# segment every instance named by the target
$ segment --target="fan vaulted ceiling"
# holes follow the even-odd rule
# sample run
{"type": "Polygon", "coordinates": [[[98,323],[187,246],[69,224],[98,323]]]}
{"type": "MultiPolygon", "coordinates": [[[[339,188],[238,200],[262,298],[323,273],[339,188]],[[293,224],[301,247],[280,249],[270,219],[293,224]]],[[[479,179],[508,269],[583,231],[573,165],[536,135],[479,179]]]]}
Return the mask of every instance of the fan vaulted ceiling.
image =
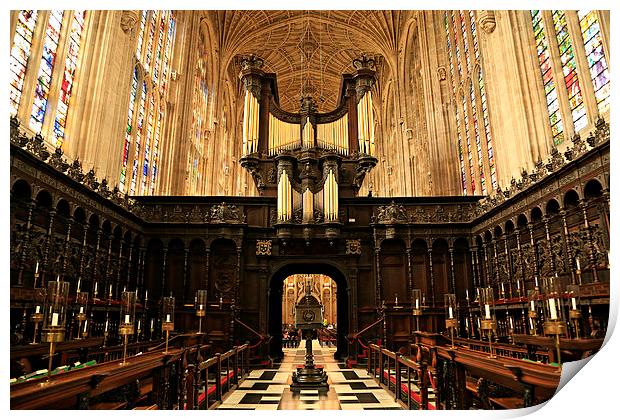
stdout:
{"type": "Polygon", "coordinates": [[[362,55],[388,57],[396,52],[401,30],[414,11],[335,11],[322,10],[315,11],[204,11],[216,33],[223,58],[231,63],[236,55],[256,54],[264,60],[263,71],[277,73],[280,103],[285,110],[294,112],[298,110],[302,93],[312,95],[322,113],[336,108],[342,73],[353,72],[352,60],[362,55]]]}

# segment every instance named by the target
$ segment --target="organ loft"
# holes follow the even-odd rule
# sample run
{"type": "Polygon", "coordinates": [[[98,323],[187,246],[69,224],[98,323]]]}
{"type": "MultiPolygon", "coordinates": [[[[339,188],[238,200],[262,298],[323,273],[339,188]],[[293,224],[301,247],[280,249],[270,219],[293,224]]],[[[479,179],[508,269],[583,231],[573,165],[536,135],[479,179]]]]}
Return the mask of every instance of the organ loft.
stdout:
{"type": "MultiPolygon", "coordinates": [[[[599,353],[610,322],[610,10],[411,10],[407,11],[63,10],[11,10],[10,15],[9,97],[10,177],[10,409],[192,410],[247,409],[394,409],[417,410],[514,409],[536,406],[554,397],[565,364],[599,353]]],[[[588,386],[584,398],[595,400],[596,386],[588,386]]]]}

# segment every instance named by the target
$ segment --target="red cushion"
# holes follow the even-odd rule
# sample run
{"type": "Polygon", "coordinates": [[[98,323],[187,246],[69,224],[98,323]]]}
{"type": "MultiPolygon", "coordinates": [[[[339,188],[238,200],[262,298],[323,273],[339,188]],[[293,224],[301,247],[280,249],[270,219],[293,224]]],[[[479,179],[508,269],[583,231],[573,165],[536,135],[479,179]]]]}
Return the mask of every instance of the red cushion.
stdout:
{"type": "MultiPolygon", "coordinates": [[[[406,393],[410,393],[409,394],[414,401],[419,405],[421,402],[421,398],[419,394],[414,391],[409,391],[408,387],[405,383],[401,383],[401,390],[406,393]]],[[[427,409],[431,410],[435,410],[435,405],[429,402],[427,404],[427,409]]],[[[391,383],[396,384],[396,379],[394,375],[390,375],[389,378],[391,383]]],[[[383,373],[383,377],[386,378],[388,377],[388,372],[384,370],[383,373]]]]}

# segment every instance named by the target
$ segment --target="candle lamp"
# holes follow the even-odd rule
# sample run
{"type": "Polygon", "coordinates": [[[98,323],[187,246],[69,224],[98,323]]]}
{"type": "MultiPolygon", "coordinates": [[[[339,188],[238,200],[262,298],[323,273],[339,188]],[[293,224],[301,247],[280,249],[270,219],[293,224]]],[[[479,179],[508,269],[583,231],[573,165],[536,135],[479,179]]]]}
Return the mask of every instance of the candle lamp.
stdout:
{"type": "Polygon", "coordinates": [[[458,326],[458,322],[456,318],[456,298],[455,294],[444,294],[444,300],[446,311],[446,321],[445,319],[446,327],[450,330],[451,342],[451,347],[454,348],[454,331],[458,326]]]}
{"type": "Polygon", "coordinates": [[[39,263],[37,260],[35,268],[34,277],[33,287],[36,291],[39,275],[39,263]]]}
{"type": "Polygon", "coordinates": [[[493,333],[497,328],[497,323],[495,315],[494,292],[492,287],[488,287],[479,289],[479,299],[481,311],[481,318],[480,323],[482,331],[486,332],[489,342],[490,358],[495,358],[492,345],[492,339],[493,333]]]}
{"type": "Polygon", "coordinates": [[[422,294],[421,289],[412,289],[412,298],[413,304],[412,315],[415,316],[416,322],[416,331],[419,331],[419,319],[422,314],[422,294]]]}
{"type": "Polygon", "coordinates": [[[537,336],[537,327],[538,313],[537,309],[538,301],[538,294],[539,296],[538,290],[534,289],[527,290],[528,298],[528,323],[530,335],[537,336]]]}
{"type": "Polygon", "coordinates": [[[134,328],[136,304],[136,291],[123,291],[121,295],[120,320],[119,325],[119,332],[123,337],[124,341],[123,360],[122,364],[125,364],[129,335],[134,335],[134,328]]]}
{"type": "Polygon", "coordinates": [[[31,315],[30,319],[34,324],[34,333],[33,340],[31,344],[37,344],[37,338],[39,325],[43,320],[43,310],[45,306],[45,302],[47,294],[47,290],[44,288],[34,288],[34,311],[31,315]]]}
{"type": "Polygon", "coordinates": [[[575,331],[575,335],[578,340],[580,337],[580,322],[582,315],[580,308],[580,290],[579,285],[571,285],[573,284],[567,286],[567,290],[568,298],[570,302],[569,311],[569,316],[570,320],[574,327],[575,331]]]}
{"type": "Polygon", "coordinates": [[[175,302],[175,298],[171,296],[169,297],[163,297],[162,302],[162,313],[163,317],[162,322],[162,331],[165,331],[166,335],[165,353],[168,353],[168,349],[169,337],[170,331],[174,331],[174,322],[175,302]]]}
{"type": "Polygon", "coordinates": [[[400,309],[403,307],[399,305],[398,299],[398,295],[399,294],[395,293],[395,302],[393,308],[396,309],[400,309]]]}
{"type": "Polygon", "coordinates": [[[582,284],[581,267],[579,258],[576,257],[575,260],[575,274],[577,278],[579,286],[580,285],[582,284]]]}
{"type": "Polygon", "coordinates": [[[54,351],[55,344],[64,341],[69,289],[69,283],[62,281],[61,282],[58,277],[57,281],[49,282],[47,286],[47,292],[46,301],[43,314],[43,332],[42,341],[50,344],[48,367],[48,383],[51,376],[54,351]]]}
{"type": "Polygon", "coordinates": [[[506,318],[508,337],[510,343],[514,342],[513,341],[514,327],[514,320],[513,316],[509,315],[508,314],[506,318]]]}
{"type": "Polygon", "coordinates": [[[201,333],[202,318],[206,316],[207,296],[207,290],[197,290],[195,298],[195,305],[196,315],[199,319],[199,333],[201,333]]]}
{"type": "Polygon", "coordinates": [[[77,339],[81,339],[80,335],[82,335],[82,338],[85,338],[85,334],[82,330],[82,323],[86,320],[87,316],[88,292],[81,292],[76,292],[76,297],[75,302],[78,309],[77,309],[75,317],[78,322],[77,339]]]}
{"type": "Polygon", "coordinates": [[[567,328],[564,320],[562,294],[562,289],[560,281],[558,277],[551,277],[543,279],[543,299],[544,317],[545,321],[543,327],[545,335],[552,335],[556,337],[557,362],[561,365],[561,356],[559,342],[559,336],[567,334],[567,328]]]}

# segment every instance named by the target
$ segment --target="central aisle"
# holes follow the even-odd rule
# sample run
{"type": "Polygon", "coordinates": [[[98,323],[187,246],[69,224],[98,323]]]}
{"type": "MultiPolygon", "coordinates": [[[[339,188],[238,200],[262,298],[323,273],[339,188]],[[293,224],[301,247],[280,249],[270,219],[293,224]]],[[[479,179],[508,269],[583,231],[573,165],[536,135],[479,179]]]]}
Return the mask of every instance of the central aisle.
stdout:
{"type": "Polygon", "coordinates": [[[348,410],[371,409],[402,409],[401,405],[394,401],[394,397],[384,389],[362,369],[347,369],[345,365],[337,363],[333,357],[336,348],[322,347],[316,339],[313,343],[313,352],[316,365],[321,366],[328,372],[329,392],[321,394],[316,390],[303,390],[299,393],[291,393],[290,388],[293,370],[305,363],[305,342],[302,342],[299,348],[284,348],[284,359],[272,369],[263,369],[253,370],[247,378],[241,382],[239,388],[233,391],[217,409],[295,410],[348,410]]]}

